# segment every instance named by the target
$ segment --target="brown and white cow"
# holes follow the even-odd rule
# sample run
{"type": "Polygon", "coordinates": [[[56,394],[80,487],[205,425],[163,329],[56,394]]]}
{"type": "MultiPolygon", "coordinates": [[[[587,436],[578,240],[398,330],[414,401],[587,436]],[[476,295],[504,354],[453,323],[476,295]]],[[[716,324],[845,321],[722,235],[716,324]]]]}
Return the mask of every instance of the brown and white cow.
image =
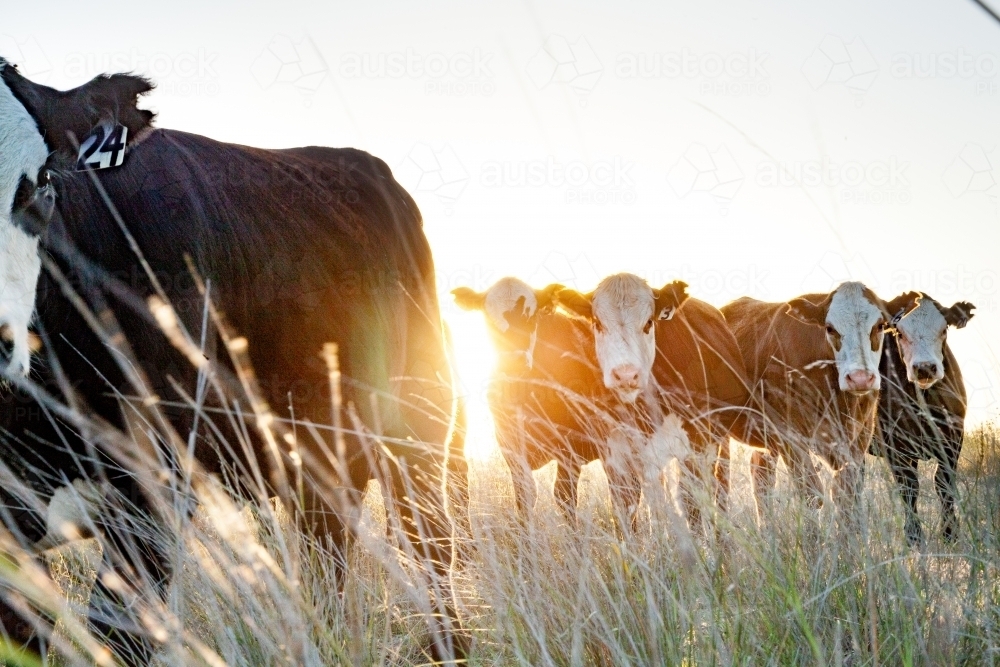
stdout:
{"type": "Polygon", "coordinates": [[[604,387],[626,405],[634,404],[648,416],[666,414],[678,416],[694,451],[702,456],[689,458],[686,463],[690,472],[681,488],[683,503],[692,527],[697,530],[700,524],[699,504],[694,497],[695,488],[688,482],[708,477],[707,470],[701,464],[707,451],[715,461],[716,487],[720,508],[725,508],[725,493],[728,489],[728,449],[730,432],[743,428],[742,417],[748,398],[746,377],[740,350],[721,312],[707,303],[688,297],[685,283],[676,280],[656,290],[634,274],[622,273],[605,278],[589,295],[565,289],[557,294],[558,304],[591,322],[595,351],[601,370],[604,387]]]}
{"type": "Polygon", "coordinates": [[[942,506],[942,532],[946,540],[953,541],[958,535],[958,519],[955,512],[956,496],[956,468],[962,445],[966,407],[966,393],[959,365],[947,342],[948,327],[963,328],[973,316],[974,305],[967,302],[958,302],[947,308],[926,295],[922,295],[919,306],[896,325],[896,335],[887,339],[880,366],[882,385],[878,411],[879,434],[870,453],[886,457],[904,503],[906,514],[905,533],[911,545],[920,545],[923,541],[923,532],[916,512],[919,487],[917,469],[919,460],[936,460],[935,486],[942,506]]]}
{"type": "Polygon", "coordinates": [[[497,441],[514,478],[515,494],[522,520],[527,520],[535,501],[535,486],[531,472],[554,459],[559,463],[553,495],[570,519],[575,515],[577,484],[582,464],[600,458],[601,422],[597,414],[599,398],[594,393],[599,384],[597,366],[586,325],[581,321],[556,312],[553,295],[563,286],[553,285],[543,289],[535,289],[517,278],[503,278],[482,293],[464,286],[452,291],[456,302],[462,309],[483,311],[491,340],[498,353],[498,365],[489,383],[488,402],[494,418],[497,441]]]}
{"type": "Polygon", "coordinates": [[[822,504],[823,491],[809,454],[814,453],[828,463],[837,475],[837,502],[850,507],[858,494],[866,451],[874,433],[880,385],[879,365],[886,331],[917,306],[919,295],[911,292],[886,303],[860,282],[845,282],[828,294],[809,294],[786,302],[766,303],[745,296],[721,308],[738,342],[750,381],[752,414],[746,436],[747,443],[768,452],[755,452],[753,481],[759,515],[766,492],[774,487],[775,456],[783,456],[800,491],[816,506],[822,504]]]}

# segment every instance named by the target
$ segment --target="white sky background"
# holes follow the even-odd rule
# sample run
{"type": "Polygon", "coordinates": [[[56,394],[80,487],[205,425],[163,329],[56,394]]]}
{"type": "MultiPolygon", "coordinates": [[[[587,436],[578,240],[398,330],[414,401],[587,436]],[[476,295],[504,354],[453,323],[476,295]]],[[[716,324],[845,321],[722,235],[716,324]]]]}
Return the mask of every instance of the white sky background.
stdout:
{"type": "MultiPolygon", "coordinates": [[[[1000,26],[969,0],[813,3],[786,1],[725,3],[592,2],[486,3],[206,2],[181,0],[167,3],[49,2],[43,12],[32,3],[8,3],[0,30],[0,52],[35,80],[65,89],[104,71],[134,70],[152,76],[160,86],[145,104],[159,112],[159,125],[255,146],[282,147],[311,144],[361,147],[386,160],[421,205],[444,293],[459,284],[482,288],[505,275],[590,288],[604,275],[628,269],[659,285],[679,276],[691,284],[691,294],[718,305],[745,294],[772,301],[830,288],[846,278],[862,279],[887,299],[907,289],[923,289],[946,305],[966,299],[979,307],[969,327],[949,336],[970,387],[970,423],[1000,411],[1000,26]],[[394,53],[404,59],[403,72],[389,72],[394,53]],[[528,167],[538,170],[530,184],[516,178],[528,167]],[[622,68],[634,57],[636,75],[622,68]]],[[[456,312],[449,299],[443,303],[463,355],[488,356],[477,318],[456,312]]]]}

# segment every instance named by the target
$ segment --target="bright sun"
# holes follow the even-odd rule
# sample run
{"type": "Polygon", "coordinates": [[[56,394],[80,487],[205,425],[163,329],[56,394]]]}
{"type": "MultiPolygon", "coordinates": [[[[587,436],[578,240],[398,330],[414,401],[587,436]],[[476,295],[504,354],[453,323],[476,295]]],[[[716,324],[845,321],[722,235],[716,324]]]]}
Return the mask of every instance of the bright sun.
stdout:
{"type": "MultiPolygon", "coordinates": [[[[461,388],[466,401],[467,433],[465,452],[467,457],[483,460],[489,458],[496,448],[493,420],[486,399],[487,386],[495,364],[496,354],[489,341],[481,312],[459,312],[447,313],[443,318],[451,331],[454,351],[461,388]]],[[[451,298],[450,294],[442,298],[451,298]]]]}

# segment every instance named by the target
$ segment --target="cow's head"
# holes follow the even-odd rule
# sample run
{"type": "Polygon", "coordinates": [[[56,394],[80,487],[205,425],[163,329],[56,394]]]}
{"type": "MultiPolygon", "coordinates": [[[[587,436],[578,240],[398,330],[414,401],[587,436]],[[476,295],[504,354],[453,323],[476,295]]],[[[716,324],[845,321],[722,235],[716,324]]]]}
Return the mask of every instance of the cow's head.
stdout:
{"type": "Polygon", "coordinates": [[[919,294],[914,292],[906,293],[887,303],[883,301],[860,282],[846,282],[817,302],[801,297],[787,302],[787,313],[796,319],[825,329],[826,339],[833,351],[837,370],[840,390],[863,394],[880,389],[879,365],[885,333],[919,304],[919,294]]]}
{"type": "Polygon", "coordinates": [[[948,327],[963,328],[973,316],[974,305],[967,302],[957,302],[947,309],[929,296],[922,295],[918,307],[897,323],[895,327],[898,343],[908,380],[923,389],[927,389],[944,377],[944,345],[946,340],[948,327]]]}
{"type": "Polygon", "coordinates": [[[614,391],[620,400],[631,404],[650,385],[656,351],[655,324],[658,320],[669,320],[688,297],[685,283],[676,281],[654,290],[642,279],[632,274],[623,273],[607,277],[590,294],[582,294],[574,290],[566,289],[557,292],[559,306],[591,321],[595,338],[596,355],[602,372],[605,387],[614,391]]]}
{"type": "Polygon", "coordinates": [[[14,344],[9,361],[9,372],[27,374],[30,367],[30,356],[28,327],[34,312],[37,282],[41,267],[37,245],[56,207],[56,187],[52,179],[52,173],[75,162],[76,151],[68,135],[72,132],[79,141],[102,121],[125,123],[131,136],[151,123],[152,113],[136,109],[137,97],[152,88],[143,78],[122,75],[97,78],[80,88],[63,92],[33,83],[21,76],[13,65],[0,58],[0,335],[14,344]]]}
{"type": "Polygon", "coordinates": [[[507,372],[518,372],[532,368],[534,351],[537,338],[537,322],[539,314],[554,311],[554,294],[561,289],[562,285],[551,285],[543,289],[534,289],[517,278],[505,277],[483,292],[477,292],[467,287],[460,287],[452,291],[457,305],[466,310],[480,310],[484,312],[490,336],[500,355],[501,367],[507,372]]]}

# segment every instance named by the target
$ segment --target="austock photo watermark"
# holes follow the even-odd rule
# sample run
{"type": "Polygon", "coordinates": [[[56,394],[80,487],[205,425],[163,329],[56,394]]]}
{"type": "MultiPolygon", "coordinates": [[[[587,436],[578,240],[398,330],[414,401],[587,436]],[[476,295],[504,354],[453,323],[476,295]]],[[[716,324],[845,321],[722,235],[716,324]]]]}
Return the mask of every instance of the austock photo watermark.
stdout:
{"type": "Polygon", "coordinates": [[[339,77],[345,79],[376,79],[399,80],[408,79],[424,82],[423,89],[426,94],[448,97],[491,96],[496,92],[492,63],[494,53],[478,48],[466,51],[423,53],[412,46],[400,51],[384,52],[346,53],[340,56],[337,71],[339,77]]]}
{"type": "Polygon", "coordinates": [[[879,72],[879,65],[861,37],[855,36],[849,40],[833,35],[826,35],[803,63],[801,70],[814,91],[831,86],[843,86],[854,95],[858,106],[863,105],[863,96],[874,83],[879,72]]]}
{"type": "Polygon", "coordinates": [[[470,179],[470,175],[454,150],[450,145],[435,146],[424,142],[418,142],[394,170],[396,177],[405,187],[416,195],[433,195],[445,208],[445,213],[450,215],[454,209],[454,205],[465,189],[470,179]]]}
{"type": "Polygon", "coordinates": [[[692,194],[699,193],[710,196],[716,201],[722,214],[727,214],[730,205],[743,183],[745,178],[744,174],[728,147],[722,143],[713,149],[701,143],[692,143],[668,171],[667,182],[675,194],[682,199],[692,194]]]}
{"type": "Polygon", "coordinates": [[[250,68],[251,74],[262,90],[278,89],[290,87],[298,91],[303,95],[306,106],[311,105],[311,99],[329,75],[329,68],[325,59],[314,41],[307,35],[298,39],[282,34],[276,34],[260,52],[252,62],[250,68]]]}
{"type": "Polygon", "coordinates": [[[989,197],[996,206],[1000,197],[1000,146],[986,147],[982,145],[969,143],[965,145],[956,157],[945,170],[942,176],[945,185],[953,197],[989,197]]]}
{"type": "Polygon", "coordinates": [[[625,79],[690,81],[697,82],[699,94],[713,96],[765,96],[771,93],[771,86],[765,65],[769,54],[754,48],[729,53],[701,52],[686,48],[674,51],[660,52],[621,52],[615,58],[614,70],[616,78],[625,79]]]}
{"type": "MultiPolygon", "coordinates": [[[[659,287],[675,280],[681,280],[688,284],[690,294],[698,298],[716,301],[734,298],[739,295],[752,294],[760,298],[767,298],[773,291],[770,285],[771,275],[768,270],[753,264],[742,266],[731,266],[724,270],[691,266],[687,264],[673,264],[636,273],[652,287],[659,287]]],[[[571,257],[561,252],[551,252],[528,279],[532,285],[559,284],[576,289],[591,290],[604,276],[586,254],[571,257]]]]}
{"type": "Polygon", "coordinates": [[[562,35],[552,34],[544,42],[539,50],[531,57],[526,66],[526,74],[538,90],[559,86],[565,86],[579,95],[580,106],[586,106],[588,96],[596,87],[604,72],[604,65],[586,37],[580,35],[574,42],[562,35]]]}
{"type": "Polygon", "coordinates": [[[840,203],[858,205],[907,205],[912,201],[911,184],[905,174],[910,164],[894,156],[883,160],[834,162],[828,155],[820,159],[801,161],[764,161],[757,164],[754,180],[756,185],[763,188],[786,187],[819,188],[834,189],[840,203]]]}
{"type": "MultiPolygon", "coordinates": [[[[573,205],[632,205],[637,199],[636,184],[631,172],[636,163],[619,156],[594,161],[574,160],[564,161],[551,156],[525,160],[489,160],[481,162],[475,176],[476,184],[485,189],[547,189],[561,193],[565,203],[573,205]]],[[[402,184],[415,193],[434,195],[449,214],[472,178],[470,172],[451,146],[447,145],[436,146],[421,142],[415,145],[394,171],[402,184]]]]}
{"type": "Polygon", "coordinates": [[[915,79],[919,80],[940,79],[960,79],[972,85],[977,95],[997,95],[1000,91],[1000,54],[991,52],[969,52],[960,47],[952,51],[921,53],[897,53],[892,56],[889,71],[891,76],[896,79],[915,79]]]}
{"type": "Polygon", "coordinates": [[[37,38],[33,37],[14,36],[0,33],[0,54],[11,62],[15,63],[23,75],[31,79],[42,83],[46,82],[53,72],[54,68],[37,38]]]}
{"type": "Polygon", "coordinates": [[[482,163],[479,174],[479,184],[485,188],[548,188],[564,192],[564,201],[568,204],[597,205],[632,205],[637,199],[635,183],[631,175],[634,163],[619,156],[589,162],[581,160],[563,161],[549,156],[543,159],[525,160],[489,161],[482,163]]]}
{"type": "Polygon", "coordinates": [[[134,47],[126,51],[110,51],[76,52],[66,55],[61,73],[71,80],[87,80],[106,72],[134,72],[148,76],[156,82],[157,91],[161,94],[179,97],[217,96],[221,89],[220,77],[216,67],[219,53],[202,48],[185,51],[168,52],[164,51],[148,52],[134,47]]]}

